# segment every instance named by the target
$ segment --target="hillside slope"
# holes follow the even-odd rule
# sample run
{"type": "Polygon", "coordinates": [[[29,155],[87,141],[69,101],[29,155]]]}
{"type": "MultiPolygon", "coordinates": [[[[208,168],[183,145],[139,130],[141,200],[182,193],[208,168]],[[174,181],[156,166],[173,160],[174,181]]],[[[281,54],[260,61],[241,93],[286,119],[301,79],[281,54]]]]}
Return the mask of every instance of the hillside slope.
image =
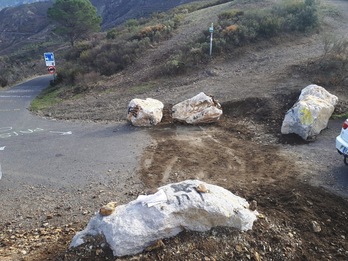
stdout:
{"type": "Polygon", "coordinates": [[[122,0],[118,1],[106,0],[91,0],[92,4],[98,9],[98,13],[103,17],[103,21],[102,28],[107,29],[117,25],[127,20],[132,18],[137,19],[141,17],[146,17],[155,12],[161,12],[166,11],[179,5],[197,1],[198,0],[168,0],[164,1],[152,0],[141,0],[143,1],[135,0],[122,0]]]}
{"type": "MultiPolygon", "coordinates": [[[[47,17],[47,9],[52,6],[53,0],[47,0],[45,1],[24,1],[28,4],[20,5],[23,1],[17,1],[18,5],[14,3],[10,8],[1,9],[1,1],[0,4],[0,55],[9,55],[27,44],[40,44],[44,45],[47,42],[56,40],[52,34],[53,24],[47,17]]],[[[196,0],[176,0],[162,1],[152,0],[148,1],[128,0],[115,1],[109,0],[92,0],[91,2],[97,9],[99,15],[103,18],[102,23],[103,30],[109,29],[129,19],[135,18],[146,17],[155,12],[159,12],[166,11],[174,7],[187,3],[193,2],[196,0]]]]}
{"type": "Polygon", "coordinates": [[[31,43],[41,43],[46,41],[51,38],[50,35],[52,28],[47,18],[47,9],[52,5],[52,1],[47,1],[43,2],[28,5],[24,5],[2,9],[0,12],[0,55],[10,54],[16,52],[21,47],[31,43]]]}
{"type": "MultiPolygon", "coordinates": [[[[317,32],[289,35],[255,42],[248,46],[237,48],[223,56],[214,56],[209,63],[187,73],[170,77],[158,74],[166,57],[174,53],[182,45],[194,40],[215,20],[218,13],[228,7],[260,9],[264,6],[273,4],[277,0],[229,2],[188,14],[171,39],[152,46],[130,67],[116,75],[99,79],[92,89],[66,100],[52,108],[42,112],[42,116],[60,119],[107,122],[111,135],[119,130],[119,124],[126,124],[127,105],[131,99],[151,97],[163,101],[166,105],[165,116],[162,124],[145,129],[151,134],[152,140],[140,159],[137,173],[110,172],[102,178],[106,185],[89,186],[86,190],[72,194],[41,187],[34,189],[28,187],[28,197],[21,198],[21,206],[29,206],[23,217],[29,216],[32,223],[37,222],[35,213],[42,208],[47,212],[47,226],[29,230],[21,223],[7,222],[0,237],[1,255],[6,260],[87,260],[99,261],[116,259],[101,238],[96,240],[92,239],[77,249],[67,249],[74,234],[82,229],[97,209],[90,206],[91,198],[100,204],[126,197],[130,201],[149,190],[173,182],[196,178],[221,186],[250,201],[257,200],[257,210],[262,214],[251,230],[242,233],[236,230],[219,227],[205,233],[185,231],[176,237],[163,240],[164,244],[160,248],[131,257],[122,257],[117,260],[281,260],[348,260],[348,222],[347,185],[339,183],[340,179],[346,180],[346,168],[334,147],[334,137],[340,132],[341,120],[330,125],[315,142],[307,143],[292,136],[284,137],[279,132],[284,115],[297,99],[300,90],[311,83],[317,83],[340,98],[336,110],[348,111],[348,81],[335,82],[335,68],[320,68],[318,62],[323,56],[323,39],[327,34],[339,36],[348,35],[348,2],[343,0],[322,0],[325,18],[317,32]],[[193,96],[202,91],[214,96],[222,105],[224,115],[218,124],[200,126],[185,126],[171,122],[169,115],[171,105],[193,96]],[[55,208],[56,201],[64,202],[64,206],[75,205],[72,224],[71,208],[55,208]],[[36,201],[31,199],[44,198],[48,195],[56,200],[52,203],[36,201]],[[120,174],[130,178],[128,184],[120,184],[120,174]],[[26,248],[23,255],[23,240],[26,248]]],[[[6,213],[13,213],[18,216],[18,209],[5,209],[6,213]]],[[[131,135],[137,135],[136,129],[131,135]]]]}
{"type": "Polygon", "coordinates": [[[0,10],[7,7],[11,7],[20,5],[33,3],[43,1],[48,1],[46,0],[0,0],[0,10]]]}
{"type": "MultiPolygon", "coordinates": [[[[195,41],[216,20],[219,13],[228,8],[237,8],[243,10],[252,8],[258,9],[275,4],[273,0],[244,3],[231,2],[200,10],[188,14],[180,27],[173,34],[172,38],[154,45],[141,55],[132,66],[115,75],[108,77],[106,81],[99,80],[93,92],[73,102],[68,100],[43,113],[59,118],[121,121],[125,120],[125,113],[129,100],[136,96],[140,98],[152,97],[173,104],[203,91],[214,96],[221,102],[244,99],[251,97],[269,97],[274,94],[285,92],[282,94],[297,92],[310,83],[323,81],[323,79],[318,80],[319,75],[324,73],[318,70],[318,75],[310,75],[300,68],[312,60],[318,60],[324,54],[323,39],[328,32],[343,36],[347,30],[347,23],[342,23],[345,12],[334,16],[325,16],[318,33],[287,35],[253,43],[249,46],[237,48],[224,56],[213,57],[208,65],[202,65],[201,69],[185,74],[170,77],[166,76],[162,77],[160,73],[165,61],[181,47],[195,41]],[[108,93],[98,92],[102,90],[108,90],[108,93]]],[[[323,5],[335,4],[337,1],[323,1],[323,5]]],[[[335,91],[342,93],[339,85],[335,91]]]]}

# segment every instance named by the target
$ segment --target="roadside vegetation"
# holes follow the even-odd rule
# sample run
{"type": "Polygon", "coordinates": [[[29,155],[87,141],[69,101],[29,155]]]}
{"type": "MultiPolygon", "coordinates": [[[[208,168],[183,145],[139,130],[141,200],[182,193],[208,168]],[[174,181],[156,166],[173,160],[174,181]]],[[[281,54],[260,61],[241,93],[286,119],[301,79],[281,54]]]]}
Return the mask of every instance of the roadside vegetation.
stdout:
{"type": "MultiPolygon", "coordinates": [[[[274,6],[259,10],[242,10],[233,8],[233,3],[240,3],[240,1],[219,1],[193,3],[175,8],[169,12],[153,14],[150,18],[137,20],[133,19],[129,20],[122,25],[114,28],[103,34],[95,34],[90,40],[79,42],[65,54],[66,63],[63,68],[59,70],[56,84],[68,89],[70,94],[73,85],[76,90],[72,92],[77,94],[92,88],[101,76],[110,76],[119,72],[131,65],[139,56],[149,48],[154,48],[158,44],[170,38],[180,26],[187,14],[202,9],[229,2],[229,8],[220,14],[217,21],[214,25],[214,37],[213,48],[214,56],[226,54],[241,46],[251,44],[256,41],[264,40],[281,35],[282,33],[303,32],[309,32],[319,25],[318,2],[314,0],[296,1],[298,0],[284,1],[274,6]],[[85,86],[85,81],[81,82],[83,75],[88,75],[91,82],[85,86]],[[93,77],[89,76],[94,72],[93,77]]],[[[165,61],[159,74],[164,77],[184,73],[197,67],[209,63],[210,59],[209,52],[210,45],[209,40],[210,34],[207,29],[199,39],[192,39],[192,42],[178,50],[165,61]]]]}
{"type": "Polygon", "coordinates": [[[97,15],[97,11],[96,9],[89,0],[56,0],[51,8],[49,8],[47,14],[49,19],[50,19],[56,23],[55,33],[56,33],[66,39],[70,42],[71,46],[74,46],[75,42],[79,40],[83,39],[93,32],[99,32],[102,18],[97,15]]]}
{"type": "MultiPolygon", "coordinates": [[[[329,34],[325,34],[322,39],[323,52],[322,56],[318,59],[307,64],[307,65],[305,70],[310,74],[316,75],[313,78],[313,82],[320,85],[329,87],[342,86],[347,86],[348,82],[348,38],[345,36],[340,36],[329,34]]],[[[337,108],[332,116],[333,119],[348,119],[348,111],[337,108]]],[[[345,92],[345,89],[339,90],[345,92]]],[[[339,102],[345,103],[344,100],[339,102]]]]}
{"type": "Polygon", "coordinates": [[[24,79],[30,77],[37,75],[41,75],[45,70],[43,58],[43,53],[48,49],[56,49],[64,47],[64,43],[55,37],[53,41],[49,41],[42,43],[33,43],[29,45],[25,45],[18,49],[13,53],[5,55],[0,55],[0,87],[5,87],[11,85],[24,79]]]}
{"type": "MultiPolygon", "coordinates": [[[[208,5],[191,4],[183,7],[177,8],[167,13],[154,14],[150,19],[142,20],[129,20],[123,25],[107,32],[105,39],[98,39],[98,41],[86,41],[80,43],[66,55],[66,60],[77,62],[78,68],[73,69],[68,65],[61,74],[60,80],[70,84],[75,84],[76,77],[79,73],[95,71],[102,75],[109,76],[122,70],[128,66],[143,52],[150,47],[168,39],[179,26],[184,19],[186,13],[193,12],[199,9],[207,8],[213,4],[208,5]]],[[[214,27],[214,55],[221,55],[241,46],[249,44],[255,41],[270,38],[286,32],[306,32],[318,26],[318,6],[316,0],[297,1],[293,0],[284,2],[271,8],[260,10],[245,10],[233,9],[227,10],[220,14],[217,22],[214,27]]],[[[193,39],[190,44],[177,51],[164,64],[162,74],[177,74],[193,68],[198,64],[209,63],[209,31],[207,30],[200,39],[193,39]]],[[[218,1],[213,3],[218,4],[231,1],[218,1]]]]}
{"type": "Polygon", "coordinates": [[[61,98],[59,98],[60,94],[60,89],[55,86],[50,86],[50,87],[42,91],[31,104],[31,108],[30,109],[34,111],[39,111],[42,109],[57,103],[61,101],[61,98]]]}
{"type": "MultiPolygon", "coordinates": [[[[231,53],[239,47],[251,45],[255,42],[267,40],[276,37],[280,37],[284,34],[293,34],[310,33],[319,28],[320,22],[320,3],[316,0],[285,0],[271,6],[255,10],[241,7],[247,6],[247,2],[222,0],[216,1],[203,1],[182,5],[165,13],[154,13],[150,18],[130,19],[121,25],[104,32],[90,34],[88,40],[77,41],[69,48],[65,48],[59,51],[59,56],[64,58],[60,65],[56,79],[52,84],[55,86],[53,94],[57,95],[58,100],[77,95],[93,89],[97,86],[99,81],[120,72],[129,66],[149,48],[155,48],[159,44],[169,39],[179,30],[187,15],[195,11],[211,7],[216,5],[225,4],[226,9],[218,15],[218,19],[214,23],[213,57],[217,57],[231,53]]],[[[209,40],[210,34],[207,23],[207,30],[203,31],[200,38],[196,39],[176,50],[166,60],[162,61],[163,65],[158,73],[159,77],[166,77],[181,74],[210,63],[209,51],[210,45],[209,40]]],[[[341,69],[341,75],[336,79],[342,81],[346,78],[348,59],[347,40],[328,38],[327,43],[324,43],[323,58],[320,62],[323,68],[327,68],[333,64],[341,69]]],[[[4,66],[11,57],[1,57],[0,62],[0,68],[10,73],[4,75],[10,75],[14,67],[4,66]]],[[[0,76],[0,86],[6,86],[9,81],[6,77],[0,76]]]]}

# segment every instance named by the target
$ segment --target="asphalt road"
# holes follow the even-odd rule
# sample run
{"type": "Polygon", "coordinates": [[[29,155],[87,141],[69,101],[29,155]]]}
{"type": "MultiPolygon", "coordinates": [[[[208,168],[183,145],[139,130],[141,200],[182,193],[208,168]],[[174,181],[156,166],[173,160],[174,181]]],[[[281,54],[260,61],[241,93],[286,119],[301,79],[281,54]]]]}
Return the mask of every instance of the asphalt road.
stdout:
{"type": "Polygon", "coordinates": [[[343,156],[338,153],[335,147],[335,137],[340,134],[343,122],[342,118],[337,120],[330,120],[327,128],[321,131],[321,132],[314,141],[307,144],[291,146],[291,150],[295,152],[301,159],[301,163],[303,167],[304,180],[307,181],[312,185],[320,186],[330,191],[343,197],[348,198],[348,166],[345,165],[343,161],[343,156]]]}
{"type": "Polygon", "coordinates": [[[5,90],[0,90],[0,162],[2,170],[2,178],[0,182],[0,194],[14,193],[24,185],[35,185],[40,184],[57,189],[68,186],[81,187],[94,182],[107,182],[109,176],[121,173],[129,173],[134,171],[144,147],[148,145],[149,138],[145,130],[135,128],[127,124],[105,124],[58,121],[41,118],[30,113],[27,109],[31,101],[43,88],[47,87],[53,76],[42,76],[5,90]]]}

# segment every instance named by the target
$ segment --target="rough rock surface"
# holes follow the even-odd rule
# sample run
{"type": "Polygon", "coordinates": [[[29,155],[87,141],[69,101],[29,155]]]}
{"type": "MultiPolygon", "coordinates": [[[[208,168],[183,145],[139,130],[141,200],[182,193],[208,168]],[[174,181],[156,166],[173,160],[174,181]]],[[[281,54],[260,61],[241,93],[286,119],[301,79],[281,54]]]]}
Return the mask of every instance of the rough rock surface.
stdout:
{"type": "Polygon", "coordinates": [[[184,122],[189,124],[212,123],[218,121],[223,112],[222,113],[221,105],[212,98],[214,97],[209,96],[202,92],[197,95],[191,98],[177,104],[173,106],[172,111],[172,115],[173,119],[180,122],[184,122]]]}
{"type": "Polygon", "coordinates": [[[158,124],[161,120],[163,116],[163,108],[164,106],[162,102],[158,100],[150,98],[145,99],[147,100],[135,99],[131,100],[128,106],[128,110],[127,119],[135,126],[150,126],[158,124]]]}
{"type": "Polygon", "coordinates": [[[312,84],[302,90],[298,100],[286,114],[281,129],[281,134],[287,134],[294,133],[306,140],[312,139],[327,127],[328,122],[335,108],[338,98],[334,95],[331,94],[322,87],[312,84]]]}
{"type": "Polygon", "coordinates": [[[207,231],[214,227],[223,226],[236,228],[243,231],[252,229],[253,224],[256,219],[257,212],[249,209],[249,205],[247,201],[223,188],[215,185],[211,185],[198,180],[187,180],[185,181],[171,184],[160,187],[156,193],[148,196],[139,196],[137,200],[130,202],[129,204],[118,206],[113,214],[105,217],[97,213],[91,220],[86,229],[78,233],[73,239],[70,247],[77,247],[85,242],[85,237],[89,235],[97,236],[101,234],[106,240],[113,252],[115,256],[121,256],[137,254],[157,243],[159,239],[168,238],[176,235],[184,230],[199,231],[207,231]]]}

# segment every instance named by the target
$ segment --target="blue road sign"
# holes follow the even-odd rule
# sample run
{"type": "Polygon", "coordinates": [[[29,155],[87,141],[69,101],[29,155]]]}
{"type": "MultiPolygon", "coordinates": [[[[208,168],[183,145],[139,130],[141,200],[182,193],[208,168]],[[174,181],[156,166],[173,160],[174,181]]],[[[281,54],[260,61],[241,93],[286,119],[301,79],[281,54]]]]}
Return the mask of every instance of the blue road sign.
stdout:
{"type": "Polygon", "coordinates": [[[44,53],[44,55],[46,66],[55,66],[55,62],[54,55],[51,51],[50,53],[44,53]]]}

